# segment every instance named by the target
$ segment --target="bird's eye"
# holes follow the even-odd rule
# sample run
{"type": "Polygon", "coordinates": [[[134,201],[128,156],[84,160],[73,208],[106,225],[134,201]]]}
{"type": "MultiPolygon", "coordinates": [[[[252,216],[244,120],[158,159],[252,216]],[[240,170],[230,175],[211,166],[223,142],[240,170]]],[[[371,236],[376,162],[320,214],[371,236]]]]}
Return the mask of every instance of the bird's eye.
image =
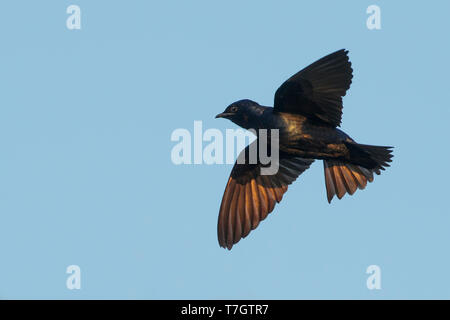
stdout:
{"type": "Polygon", "coordinates": [[[234,106],[232,107],[231,107],[230,111],[233,112],[237,112],[238,111],[238,107],[234,106]]]}

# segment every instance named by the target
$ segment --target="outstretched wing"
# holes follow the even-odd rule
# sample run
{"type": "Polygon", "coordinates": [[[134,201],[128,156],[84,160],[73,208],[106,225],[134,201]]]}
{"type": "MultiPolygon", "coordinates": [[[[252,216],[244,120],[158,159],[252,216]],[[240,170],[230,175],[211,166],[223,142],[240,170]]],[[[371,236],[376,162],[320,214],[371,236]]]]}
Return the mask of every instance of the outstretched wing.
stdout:
{"type": "Polygon", "coordinates": [[[236,162],[232,170],[225,189],[219,213],[218,222],[218,240],[221,247],[225,247],[229,249],[242,238],[246,237],[249,233],[259,225],[260,221],[264,220],[267,216],[273,210],[276,203],[281,201],[284,194],[288,190],[288,185],[295,181],[298,176],[308,168],[314,160],[289,156],[281,153],[278,161],[279,169],[277,173],[273,175],[261,175],[261,169],[264,165],[258,162],[257,164],[249,164],[248,155],[250,146],[248,146],[241,153],[240,158],[244,154],[246,159],[245,164],[240,164],[236,162]]]}
{"type": "Polygon", "coordinates": [[[352,77],[352,72],[351,63],[348,57],[348,51],[342,49],[322,58],[295,74],[281,85],[275,93],[274,110],[281,112],[288,112],[301,114],[310,119],[318,121],[334,127],[339,126],[341,122],[342,112],[342,98],[351,85],[352,77]]]}

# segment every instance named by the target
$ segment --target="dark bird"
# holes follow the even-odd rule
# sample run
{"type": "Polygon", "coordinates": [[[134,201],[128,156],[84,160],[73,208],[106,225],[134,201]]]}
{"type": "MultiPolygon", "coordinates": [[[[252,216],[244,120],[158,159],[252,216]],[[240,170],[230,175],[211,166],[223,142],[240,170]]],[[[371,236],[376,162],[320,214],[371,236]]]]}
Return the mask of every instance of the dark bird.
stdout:
{"type": "Polygon", "coordinates": [[[280,202],[289,185],[317,159],[323,160],[327,198],[330,204],[335,194],[340,200],[347,192],[351,195],[358,189],[364,189],[368,181],[373,182],[373,173],[379,174],[391,161],[393,147],[376,146],[357,143],[345,133],[337,128],[341,124],[342,108],[342,99],[352,82],[352,70],[347,50],[339,50],[315,62],[294,75],[282,84],[275,93],[273,108],[260,105],[252,100],[240,100],[228,106],[223,113],[217,115],[216,118],[226,118],[245,129],[279,129],[279,171],[272,175],[261,175],[260,170],[265,162],[258,159],[256,163],[248,161],[249,145],[242,151],[240,157],[244,156],[247,161],[242,164],[236,162],[227,183],[221,205],[218,220],[218,239],[220,246],[229,249],[242,238],[246,237],[273,210],[276,203],[280,202]]]}

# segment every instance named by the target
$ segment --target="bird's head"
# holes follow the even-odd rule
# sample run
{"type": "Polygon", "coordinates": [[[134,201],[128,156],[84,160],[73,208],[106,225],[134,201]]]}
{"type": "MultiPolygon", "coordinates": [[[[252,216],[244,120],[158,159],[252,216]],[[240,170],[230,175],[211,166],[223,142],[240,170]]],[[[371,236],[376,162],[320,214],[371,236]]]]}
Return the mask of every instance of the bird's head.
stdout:
{"type": "Polygon", "coordinates": [[[262,114],[263,108],[257,103],[251,100],[246,99],[237,101],[228,106],[222,113],[218,114],[215,118],[225,118],[230,120],[236,124],[246,129],[255,128],[255,121],[257,116],[262,114]]]}

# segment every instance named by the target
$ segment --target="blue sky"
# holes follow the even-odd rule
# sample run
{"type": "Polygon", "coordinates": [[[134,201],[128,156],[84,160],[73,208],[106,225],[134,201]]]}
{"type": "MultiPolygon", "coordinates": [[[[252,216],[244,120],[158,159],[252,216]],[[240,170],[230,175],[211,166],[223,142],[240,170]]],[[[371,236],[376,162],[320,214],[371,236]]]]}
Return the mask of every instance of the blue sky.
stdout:
{"type": "Polygon", "coordinates": [[[221,299],[262,298],[266,299],[337,298],[367,299],[450,298],[449,213],[447,206],[450,154],[448,147],[450,47],[447,41],[449,2],[371,1],[143,1],[10,1],[0,4],[0,151],[0,298],[88,299],[101,298],[147,299],[221,299]],[[353,85],[344,100],[343,130],[361,143],[395,146],[393,165],[364,190],[327,204],[322,164],[317,162],[297,180],[271,215],[260,226],[230,252],[219,248],[216,237],[217,214],[231,165],[174,165],[170,159],[172,131],[178,128],[193,129],[194,119],[203,121],[203,128],[237,128],[230,122],[213,118],[232,102],[245,97],[271,106],[274,92],[284,80],[314,60],[341,48],[349,49],[354,71],[353,85]],[[381,268],[382,290],[367,290],[365,268],[374,264],[381,268]],[[81,30],[66,29],[66,8],[73,3],[81,7],[81,30]],[[373,3],[381,7],[381,30],[366,29],[366,8],[373,3]],[[66,289],[66,267],[75,264],[81,267],[81,290],[66,289]]]}

